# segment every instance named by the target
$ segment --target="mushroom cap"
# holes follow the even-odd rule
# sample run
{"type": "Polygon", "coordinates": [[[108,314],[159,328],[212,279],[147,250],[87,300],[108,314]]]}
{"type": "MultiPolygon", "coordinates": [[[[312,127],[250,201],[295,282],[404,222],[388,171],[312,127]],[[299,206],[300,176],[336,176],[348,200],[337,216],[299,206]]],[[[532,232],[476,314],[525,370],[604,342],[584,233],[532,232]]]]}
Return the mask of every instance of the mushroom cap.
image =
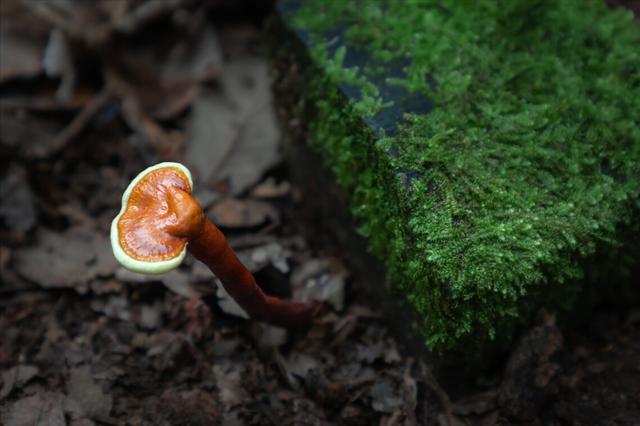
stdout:
{"type": "Polygon", "coordinates": [[[133,271],[148,274],[161,274],[179,266],[186,255],[187,238],[171,235],[165,228],[170,225],[173,217],[168,197],[170,190],[177,189],[191,193],[193,186],[192,176],[189,170],[181,164],[173,162],[163,162],[147,168],[133,179],[123,194],[121,210],[111,224],[110,236],[113,253],[117,260],[126,268],[133,271]]]}

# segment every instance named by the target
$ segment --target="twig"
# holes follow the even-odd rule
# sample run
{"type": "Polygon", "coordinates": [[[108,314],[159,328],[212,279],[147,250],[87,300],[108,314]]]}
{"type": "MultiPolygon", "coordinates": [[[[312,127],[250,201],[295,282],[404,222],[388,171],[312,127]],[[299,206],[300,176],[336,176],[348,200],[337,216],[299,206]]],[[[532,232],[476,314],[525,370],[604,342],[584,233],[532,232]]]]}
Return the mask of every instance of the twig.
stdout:
{"type": "Polygon", "coordinates": [[[150,22],[180,7],[186,0],[149,0],[130,12],[122,18],[112,24],[112,29],[123,34],[131,34],[135,32],[141,27],[150,22]]]}
{"type": "Polygon", "coordinates": [[[158,156],[162,159],[166,159],[173,158],[179,150],[183,141],[181,137],[175,132],[165,131],[162,126],[146,115],[142,110],[137,100],[133,96],[128,96],[123,92],[118,90],[117,92],[120,97],[122,106],[122,116],[127,125],[144,141],[156,150],[158,156]]]}
{"type": "Polygon", "coordinates": [[[57,11],[52,8],[50,3],[26,0],[20,0],[21,5],[22,4],[40,18],[48,22],[54,26],[62,29],[71,35],[77,37],[83,37],[78,28],[70,23],[71,21],[57,11]]]}
{"type": "Polygon", "coordinates": [[[410,356],[405,363],[405,370],[403,375],[402,388],[404,392],[404,413],[407,424],[417,424],[416,414],[417,402],[417,387],[415,379],[412,376],[412,370],[415,360],[410,356]]]}
{"type": "Polygon", "coordinates": [[[284,358],[280,352],[277,347],[272,348],[270,353],[275,361],[277,366],[280,373],[291,389],[298,391],[302,390],[300,384],[290,371],[288,371],[286,366],[286,362],[284,358]]]}
{"type": "Polygon", "coordinates": [[[110,21],[113,22],[117,21],[123,18],[128,13],[130,6],[130,0],[119,0],[113,7],[109,9],[109,13],[110,21]]]}
{"type": "Polygon", "coordinates": [[[444,411],[444,413],[448,426],[453,426],[457,423],[454,420],[452,403],[448,395],[440,385],[428,366],[424,362],[420,362],[420,368],[422,377],[427,386],[437,397],[444,411]]]}
{"type": "Polygon", "coordinates": [[[71,19],[53,8],[51,3],[44,1],[20,0],[21,3],[39,17],[52,25],[61,29],[67,33],[70,37],[82,40],[86,42],[90,45],[102,44],[107,40],[110,32],[108,27],[102,26],[85,30],[73,24],[71,19]]]}
{"type": "Polygon", "coordinates": [[[129,6],[126,2],[120,7],[114,11],[113,21],[96,27],[88,28],[82,28],[72,23],[73,21],[59,11],[55,10],[51,3],[38,0],[18,0],[26,7],[39,17],[52,25],[61,29],[73,38],[82,40],[91,46],[107,44],[113,31],[128,35],[135,33],[143,26],[171,12],[192,0],[148,0],[132,11],[119,18],[119,16],[129,6]]]}
{"type": "Polygon", "coordinates": [[[62,150],[83,131],[93,118],[100,110],[112,97],[112,92],[107,88],[105,88],[83,108],[81,112],[76,115],[69,125],[54,138],[49,145],[47,156],[53,156],[62,150]]]}
{"type": "Polygon", "coordinates": [[[73,112],[79,110],[87,104],[79,101],[72,100],[68,102],[63,102],[49,98],[42,97],[40,98],[28,98],[0,99],[0,111],[28,110],[30,111],[51,112],[66,111],[73,112]]]}

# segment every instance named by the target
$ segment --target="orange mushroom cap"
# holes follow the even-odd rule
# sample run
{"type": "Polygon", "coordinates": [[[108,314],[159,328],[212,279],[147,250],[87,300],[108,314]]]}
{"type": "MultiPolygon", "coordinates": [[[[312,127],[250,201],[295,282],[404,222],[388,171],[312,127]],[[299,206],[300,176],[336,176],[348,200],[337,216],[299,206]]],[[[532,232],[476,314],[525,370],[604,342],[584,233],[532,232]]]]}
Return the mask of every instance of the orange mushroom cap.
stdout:
{"type": "Polygon", "coordinates": [[[185,257],[190,231],[184,227],[185,209],[189,208],[201,216],[201,209],[195,200],[189,195],[192,191],[192,178],[188,169],[179,163],[164,162],[148,168],[138,175],[129,185],[123,195],[121,211],[112,222],[111,231],[111,243],[115,257],[126,268],[136,272],[155,274],[166,272],[178,266],[185,257]]]}

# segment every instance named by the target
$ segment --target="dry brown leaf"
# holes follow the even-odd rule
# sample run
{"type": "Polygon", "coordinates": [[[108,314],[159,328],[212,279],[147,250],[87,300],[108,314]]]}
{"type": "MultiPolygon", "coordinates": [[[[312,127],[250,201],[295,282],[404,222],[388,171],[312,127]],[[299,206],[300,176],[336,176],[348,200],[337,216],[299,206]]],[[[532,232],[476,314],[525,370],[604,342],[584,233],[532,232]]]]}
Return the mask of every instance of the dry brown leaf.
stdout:
{"type": "Polygon", "coordinates": [[[2,424],[9,426],[66,426],[63,407],[64,399],[64,395],[59,393],[47,392],[39,392],[32,396],[25,397],[13,403],[9,408],[7,413],[2,419],[2,424]]]}
{"type": "Polygon", "coordinates": [[[19,242],[24,240],[25,234],[33,228],[37,223],[37,218],[34,203],[34,198],[30,188],[25,170],[21,167],[14,165],[8,169],[6,174],[0,182],[0,241],[7,242],[19,242]]]}
{"type": "Polygon", "coordinates": [[[344,310],[345,290],[346,280],[348,276],[348,271],[337,259],[331,258],[325,259],[311,259],[304,263],[294,271],[291,278],[294,300],[304,301],[313,299],[329,303],[332,307],[338,311],[344,310]]]}
{"type": "Polygon", "coordinates": [[[371,389],[370,394],[372,407],[374,411],[385,413],[392,413],[396,410],[402,407],[403,403],[400,386],[389,379],[384,378],[377,381],[371,389]]]}
{"type": "Polygon", "coordinates": [[[102,390],[102,386],[94,380],[89,366],[81,366],[71,370],[67,387],[69,398],[75,401],[80,407],[86,416],[92,418],[96,418],[107,417],[111,410],[113,402],[112,396],[108,395],[102,390]]]}
{"type": "Polygon", "coordinates": [[[268,221],[277,223],[279,220],[279,213],[275,207],[268,203],[256,200],[240,200],[233,198],[225,198],[216,202],[210,210],[206,214],[219,226],[229,228],[253,228],[267,223],[268,221]]]}
{"type": "Polygon", "coordinates": [[[190,127],[190,139],[187,144],[185,155],[185,162],[193,172],[196,178],[204,182],[208,181],[219,168],[233,145],[237,140],[239,121],[237,114],[226,99],[215,92],[206,91],[197,98],[193,105],[190,127]]]}
{"type": "Polygon", "coordinates": [[[165,418],[168,424],[184,424],[186,418],[192,424],[214,426],[220,424],[221,410],[219,401],[215,398],[213,393],[196,387],[188,390],[183,390],[170,388],[163,391],[157,405],[157,409],[161,416],[165,418]]]}
{"type": "Polygon", "coordinates": [[[3,372],[0,376],[2,380],[2,386],[0,389],[0,400],[2,400],[11,394],[14,388],[19,388],[23,386],[38,374],[38,368],[31,365],[19,365],[3,372]]]}
{"type": "Polygon", "coordinates": [[[201,83],[211,79],[219,74],[222,64],[222,56],[215,32],[210,26],[200,25],[193,35],[183,33],[178,37],[173,37],[166,41],[170,44],[162,43],[152,45],[144,44],[139,46],[129,43],[117,45],[105,68],[105,74],[110,85],[117,88],[121,94],[134,98],[143,115],[160,120],[172,119],[189,107],[199,92],[201,83]]]}
{"type": "Polygon", "coordinates": [[[251,196],[258,198],[264,198],[268,199],[277,198],[281,198],[289,195],[291,191],[291,185],[289,182],[285,181],[278,183],[277,184],[274,178],[271,177],[257,185],[253,188],[251,192],[251,196]]]}
{"type": "Polygon", "coordinates": [[[278,147],[280,140],[280,133],[273,106],[267,65],[264,60],[254,57],[244,57],[225,64],[224,71],[220,78],[220,90],[207,92],[195,103],[191,126],[191,139],[187,146],[185,157],[187,166],[192,167],[201,180],[214,183],[219,187],[221,182],[225,183],[229,192],[236,195],[242,193],[259,180],[265,172],[279,161],[278,147]]]}
{"type": "Polygon", "coordinates": [[[29,78],[39,75],[43,70],[43,52],[46,45],[46,36],[47,28],[42,28],[41,24],[28,13],[17,1],[3,0],[0,4],[0,83],[16,78],[29,78]]]}
{"type": "Polygon", "coordinates": [[[212,368],[215,378],[217,387],[220,391],[219,396],[221,401],[225,406],[228,409],[238,404],[244,402],[248,395],[242,384],[242,376],[245,368],[241,365],[235,364],[229,364],[215,363],[212,368]]]}
{"type": "Polygon", "coordinates": [[[110,251],[105,248],[109,241],[105,239],[96,240],[56,233],[42,228],[38,231],[37,246],[16,250],[15,255],[15,270],[20,276],[46,288],[73,288],[82,293],[86,292],[89,280],[99,276],[108,276],[115,273],[117,265],[110,251]]]}

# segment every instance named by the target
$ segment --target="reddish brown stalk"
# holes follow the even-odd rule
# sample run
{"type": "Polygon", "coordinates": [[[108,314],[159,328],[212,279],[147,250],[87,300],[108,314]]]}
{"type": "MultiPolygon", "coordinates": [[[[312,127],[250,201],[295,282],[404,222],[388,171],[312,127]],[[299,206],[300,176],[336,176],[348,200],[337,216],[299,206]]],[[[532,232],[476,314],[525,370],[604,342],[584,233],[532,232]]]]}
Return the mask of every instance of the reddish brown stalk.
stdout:
{"type": "MultiPolygon", "coordinates": [[[[123,211],[114,221],[113,231],[117,237],[111,242],[120,248],[113,251],[119,259],[123,259],[126,267],[146,273],[152,265],[180,258],[186,244],[189,252],[208,267],[220,280],[227,292],[248,314],[251,318],[296,331],[306,330],[312,325],[314,316],[320,313],[323,305],[315,301],[303,303],[284,300],[265,294],[256,282],[252,274],[240,261],[220,230],[206,218],[198,202],[191,194],[190,181],[178,165],[158,168],[147,173],[130,186],[123,211]]],[[[152,266],[155,273],[166,271],[152,266]]],[[[178,266],[172,263],[168,268],[178,266]]]]}
{"type": "Polygon", "coordinates": [[[287,301],[265,294],[256,282],[251,272],[244,266],[228,243],[224,235],[204,214],[200,205],[190,193],[178,188],[170,187],[167,192],[169,207],[175,214],[176,222],[165,228],[170,234],[187,239],[189,252],[209,268],[221,282],[227,292],[248,314],[252,318],[292,330],[307,330],[312,324],[314,315],[319,309],[320,305],[314,301],[303,303],[287,301]]]}
{"type": "Polygon", "coordinates": [[[311,327],[314,315],[320,309],[320,304],[315,301],[300,303],[284,300],[265,294],[257,284],[252,274],[239,260],[221,232],[214,224],[206,220],[203,231],[196,237],[189,240],[188,251],[199,260],[207,265],[214,274],[219,278],[228,294],[254,319],[263,321],[292,330],[304,331],[311,327]]]}

